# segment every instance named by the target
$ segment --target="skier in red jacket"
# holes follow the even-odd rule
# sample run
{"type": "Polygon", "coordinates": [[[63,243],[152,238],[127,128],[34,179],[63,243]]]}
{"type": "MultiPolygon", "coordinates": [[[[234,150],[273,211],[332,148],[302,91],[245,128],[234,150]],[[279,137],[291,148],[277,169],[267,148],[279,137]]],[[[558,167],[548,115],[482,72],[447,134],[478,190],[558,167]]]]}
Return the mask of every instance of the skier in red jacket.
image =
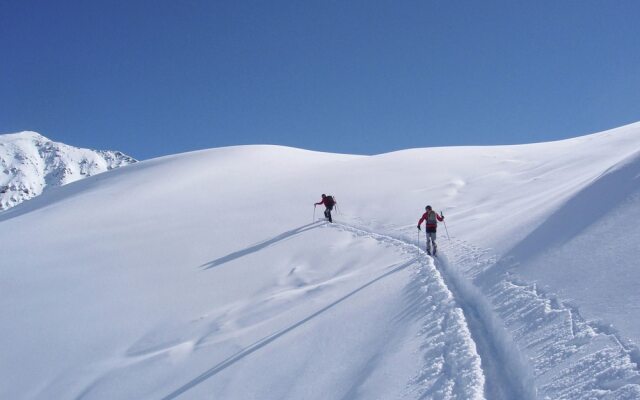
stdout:
{"type": "Polygon", "coordinates": [[[333,208],[336,203],[334,199],[331,195],[328,196],[324,194],[322,194],[322,198],[319,203],[314,203],[314,207],[315,206],[323,204],[325,208],[324,214],[328,221],[332,223],[332,219],[331,212],[333,208]]]}
{"type": "Polygon", "coordinates": [[[433,211],[431,206],[427,205],[425,208],[425,212],[419,221],[417,226],[418,230],[421,230],[421,225],[423,221],[426,221],[426,227],[425,231],[427,239],[427,253],[431,256],[431,244],[433,244],[433,255],[435,255],[437,251],[436,238],[437,222],[445,220],[443,215],[439,215],[434,211],[433,211]]]}

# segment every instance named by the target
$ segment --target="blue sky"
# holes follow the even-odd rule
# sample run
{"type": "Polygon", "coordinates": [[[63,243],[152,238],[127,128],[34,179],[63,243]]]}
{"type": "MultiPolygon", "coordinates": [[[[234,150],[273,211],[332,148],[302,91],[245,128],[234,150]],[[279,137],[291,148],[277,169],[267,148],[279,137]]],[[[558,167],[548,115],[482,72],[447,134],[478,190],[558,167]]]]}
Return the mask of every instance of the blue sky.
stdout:
{"type": "Polygon", "coordinates": [[[241,144],[269,143],[342,153],[375,154],[404,148],[455,145],[486,145],[545,141],[587,134],[640,120],[640,0],[442,1],[63,1],[0,0],[0,134],[33,129],[52,139],[83,147],[120,150],[140,159],[204,148],[241,144]]]}

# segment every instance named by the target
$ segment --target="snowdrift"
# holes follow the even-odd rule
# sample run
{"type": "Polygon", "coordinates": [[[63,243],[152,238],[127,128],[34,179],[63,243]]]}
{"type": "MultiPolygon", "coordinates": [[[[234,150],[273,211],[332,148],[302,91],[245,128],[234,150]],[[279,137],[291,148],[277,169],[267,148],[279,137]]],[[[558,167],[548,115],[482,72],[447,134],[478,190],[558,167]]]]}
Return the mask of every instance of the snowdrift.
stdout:
{"type": "Polygon", "coordinates": [[[179,398],[271,399],[504,398],[640,398],[637,344],[640,339],[637,286],[640,278],[635,257],[640,239],[635,217],[640,216],[640,123],[622,128],[559,142],[512,146],[415,149],[374,156],[328,154],[274,146],[244,146],[200,151],[141,162],[57,188],[0,214],[2,321],[0,398],[48,399],[179,398]],[[444,212],[449,237],[440,225],[438,260],[425,255],[415,226],[427,203],[444,212]],[[335,194],[338,204],[334,225],[317,220],[322,211],[313,207],[323,193],[335,194]]]}

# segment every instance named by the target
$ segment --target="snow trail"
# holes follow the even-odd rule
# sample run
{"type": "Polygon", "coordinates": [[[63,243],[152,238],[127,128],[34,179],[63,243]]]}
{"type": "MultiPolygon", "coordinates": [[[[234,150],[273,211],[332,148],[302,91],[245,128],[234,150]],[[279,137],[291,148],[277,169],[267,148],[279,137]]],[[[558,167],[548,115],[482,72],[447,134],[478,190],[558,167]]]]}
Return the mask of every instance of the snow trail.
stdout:
{"type": "MultiPolygon", "coordinates": [[[[535,283],[527,283],[507,272],[506,260],[499,261],[489,252],[457,240],[438,244],[441,250],[433,262],[463,313],[482,362],[482,370],[486,380],[485,396],[489,399],[551,399],[558,398],[575,400],[590,399],[640,399],[640,372],[637,347],[617,334],[614,328],[597,321],[586,321],[575,308],[540,290],[535,283]],[[503,275],[497,275],[494,269],[503,271],[503,275]],[[446,255],[452,253],[452,262],[446,255]]],[[[390,234],[381,234],[365,227],[337,224],[342,229],[350,230],[394,243],[399,242],[415,246],[405,228],[390,234]]],[[[426,258],[426,252],[418,246],[417,250],[426,258]]],[[[392,226],[385,226],[384,230],[393,230],[392,226]]]]}
{"type": "Polygon", "coordinates": [[[489,399],[513,399],[532,400],[536,398],[536,393],[526,361],[522,359],[519,351],[494,314],[489,303],[483,294],[451,267],[441,252],[438,257],[430,257],[419,246],[402,236],[389,235],[376,232],[342,223],[335,223],[336,227],[405,248],[415,253],[419,257],[431,259],[436,272],[452,295],[456,303],[461,309],[472,339],[481,361],[482,371],[484,375],[485,385],[484,396],[489,399]]]}
{"type": "MultiPolygon", "coordinates": [[[[397,263],[388,267],[384,272],[337,298],[305,317],[255,341],[163,396],[162,400],[172,400],[188,394],[188,399],[204,389],[202,384],[249,356],[266,348],[320,316],[352,299],[356,300],[356,295],[410,267],[412,274],[401,278],[404,286],[404,309],[388,322],[391,332],[401,332],[408,323],[416,325],[417,338],[413,334],[408,339],[413,342],[418,341],[420,368],[412,371],[413,376],[408,382],[404,393],[401,398],[478,400],[485,399],[485,380],[476,346],[467,327],[463,312],[431,260],[414,245],[387,236],[365,231],[343,224],[325,224],[324,228],[334,228],[352,234],[357,239],[372,239],[380,245],[387,246],[401,256],[397,263]]],[[[360,387],[377,368],[367,363],[364,371],[360,371],[357,383],[346,393],[344,398],[369,398],[360,391],[360,387]]],[[[237,251],[202,267],[214,266],[242,255],[237,251]]],[[[262,242],[248,249],[248,253],[257,252],[269,245],[276,245],[276,240],[262,242]]],[[[276,238],[289,237],[308,230],[308,225],[286,232],[276,238]]],[[[378,359],[380,349],[372,348],[372,359],[378,359]]],[[[365,295],[364,304],[372,304],[370,298],[365,295]]],[[[376,296],[375,292],[369,291],[368,296],[376,296]]],[[[394,291],[391,295],[397,298],[398,291],[394,291]]],[[[392,363],[388,368],[397,369],[392,363]]]]}
{"type": "Polygon", "coordinates": [[[580,314],[578,309],[539,288],[536,283],[526,282],[507,270],[509,260],[496,260],[488,251],[477,248],[461,241],[455,241],[450,248],[454,266],[458,266],[457,274],[471,277],[476,284],[475,288],[482,294],[507,331],[522,357],[526,357],[530,366],[532,384],[538,389],[537,397],[543,399],[554,399],[558,398],[570,400],[595,399],[640,399],[640,371],[638,367],[637,348],[618,336],[614,329],[596,321],[587,321],[580,314]],[[502,275],[496,273],[492,268],[502,271],[502,275]]]}
{"type": "Polygon", "coordinates": [[[448,261],[445,255],[441,254],[435,261],[437,268],[443,273],[443,277],[447,285],[454,294],[464,312],[471,331],[478,347],[484,371],[488,382],[486,394],[488,399],[513,399],[532,400],[537,397],[535,385],[533,383],[532,373],[526,361],[499,319],[493,311],[490,303],[482,292],[457,271],[448,261]]]}

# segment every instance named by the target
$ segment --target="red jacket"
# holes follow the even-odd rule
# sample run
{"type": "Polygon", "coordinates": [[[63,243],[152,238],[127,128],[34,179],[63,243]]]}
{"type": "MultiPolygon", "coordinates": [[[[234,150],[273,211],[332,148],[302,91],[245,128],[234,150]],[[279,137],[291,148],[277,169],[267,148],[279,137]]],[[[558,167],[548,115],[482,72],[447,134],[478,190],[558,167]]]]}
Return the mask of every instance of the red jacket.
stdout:
{"type": "MultiPolygon", "coordinates": [[[[434,213],[437,220],[438,221],[442,221],[445,219],[435,212],[436,211],[430,210],[432,211],[426,212],[424,213],[418,223],[418,227],[419,226],[421,225],[423,221],[427,221],[429,212],[433,212],[434,213]]],[[[426,229],[428,230],[430,229],[435,230],[437,227],[437,222],[433,222],[431,223],[427,222],[426,225],[426,229]]]]}
{"type": "Polygon", "coordinates": [[[322,204],[326,206],[324,207],[332,207],[336,204],[335,200],[331,201],[330,198],[332,196],[326,196],[319,202],[314,204],[316,205],[320,205],[322,204]]]}

